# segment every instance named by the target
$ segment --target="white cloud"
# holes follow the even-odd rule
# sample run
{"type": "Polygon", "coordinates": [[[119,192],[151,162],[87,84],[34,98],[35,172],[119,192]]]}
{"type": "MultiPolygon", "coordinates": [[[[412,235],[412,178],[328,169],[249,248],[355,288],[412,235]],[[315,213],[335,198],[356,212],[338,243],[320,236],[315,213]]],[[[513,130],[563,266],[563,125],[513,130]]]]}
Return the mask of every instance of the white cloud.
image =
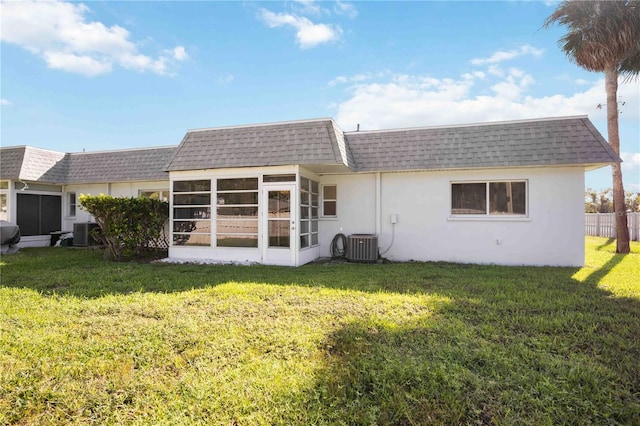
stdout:
{"type": "Polygon", "coordinates": [[[221,84],[228,84],[232,82],[235,78],[232,74],[228,74],[224,76],[218,78],[218,83],[221,84]]]}
{"type": "Polygon", "coordinates": [[[389,76],[392,74],[384,70],[384,72],[372,73],[371,72],[358,74],[351,76],[339,76],[330,81],[327,84],[328,87],[334,87],[340,84],[355,83],[361,83],[365,81],[371,80],[377,77],[378,78],[385,76],[389,76]]]}
{"type": "MultiPolygon", "coordinates": [[[[392,128],[494,121],[577,115],[589,115],[592,120],[606,121],[606,109],[596,109],[597,105],[603,102],[605,92],[603,78],[593,82],[579,80],[575,94],[537,95],[532,89],[545,89],[536,86],[534,76],[517,67],[501,68],[501,62],[523,55],[540,56],[544,51],[527,45],[509,52],[497,52],[489,58],[474,60],[485,68],[464,72],[459,77],[435,78],[430,76],[395,74],[388,71],[380,73],[366,73],[353,76],[342,75],[331,81],[328,86],[345,84],[349,93],[349,98],[337,105],[336,120],[346,128],[353,128],[357,122],[367,129],[392,128]]],[[[618,96],[625,101],[620,118],[631,123],[640,122],[640,95],[635,84],[619,84],[618,96]]]]}
{"type": "Polygon", "coordinates": [[[334,12],[339,15],[343,15],[353,19],[353,18],[357,17],[358,13],[354,5],[348,2],[344,2],[337,0],[334,7],[334,12]]]}
{"type": "Polygon", "coordinates": [[[348,82],[350,80],[345,76],[338,76],[332,80],[327,84],[329,87],[333,87],[339,84],[344,84],[348,82]]]}
{"type": "Polygon", "coordinates": [[[530,55],[535,57],[539,57],[544,53],[544,49],[539,49],[529,45],[523,45],[516,49],[505,51],[500,50],[495,52],[488,58],[476,58],[471,60],[472,65],[494,65],[521,56],[530,55]]]}
{"type": "Polygon", "coordinates": [[[0,105],[5,106],[12,106],[13,104],[10,100],[3,98],[1,99],[0,100],[0,105]]]}
{"type": "Polygon", "coordinates": [[[640,153],[626,153],[624,152],[620,155],[623,161],[622,166],[622,170],[632,170],[637,172],[640,171],[640,153]]]}
{"type": "Polygon", "coordinates": [[[112,64],[109,62],[97,60],[87,55],[79,55],[57,51],[45,51],[41,53],[50,68],[57,69],[82,74],[89,76],[94,76],[110,72],[112,69],[112,64]]]}
{"type": "Polygon", "coordinates": [[[3,28],[1,35],[2,41],[18,45],[43,59],[50,68],[57,69],[89,76],[94,76],[110,72],[115,65],[141,72],[149,71],[159,74],[169,74],[169,66],[176,61],[182,61],[188,57],[184,47],[180,46],[154,57],[140,53],[137,45],[131,41],[129,31],[118,25],[108,26],[96,21],[88,21],[86,15],[90,13],[90,8],[81,3],[68,3],[60,1],[48,1],[44,2],[26,1],[24,2],[3,2],[1,23],[3,28]]]}
{"type": "Polygon", "coordinates": [[[507,77],[503,80],[491,86],[491,90],[495,93],[497,97],[503,99],[516,100],[520,98],[522,94],[534,81],[531,76],[516,68],[511,68],[507,77]]]}
{"type": "Polygon", "coordinates": [[[296,9],[300,14],[304,14],[319,15],[324,14],[329,12],[320,6],[313,0],[295,0],[295,4],[298,6],[296,9]]]}
{"type": "MultiPolygon", "coordinates": [[[[342,76],[333,80],[337,83],[349,82],[349,98],[337,106],[336,120],[346,129],[353,128],[358,122],[366,129],[375,129],[468,123],[588,114],[592,120],[605,120],[606,110],[596,110],[596,104],[601,103],[605,92],[603,78],[571,95],[536,95],[529,92],[535,86],[534,77],[519,69],[511,68],[501,77],[480,72],[466,73],[457,78],[437,78],[414,75],[398,74],[372,75],[372,80],[360,83],[354,82],[352,77],[342,76]]],[[[618,93],[627,103],[620,120],[640,121],[640,95],[633,84],[620,84],[618,93]]]]}
{"type": "Polygon", "coordinates": [[[304,49],[315,47],[321,44],[336,41],[340,39],[342,34],[342,30],[339,26],[323,24],[314,24],[309,18],[283,13],[275,13],[266,9],[261,9],[259,15],[260,19],[271,28],[276,28],[282,26],[290,26],[296,29],[296,40],[299,46],[304,49]]]}
{"type": "Polygon", "coordinates": [[[178,46],[173,49],[173,56],[175,60],[182,61],[188,59],[188,55],[184,47],[182,46],[178,46]]]}
{"type": "Polygon", "coordinates": [[[625,186],[624,187],[625,191],[638,192],[640,192],[640,183],[629,183],[625,182],[624,184],[625,186]]]}

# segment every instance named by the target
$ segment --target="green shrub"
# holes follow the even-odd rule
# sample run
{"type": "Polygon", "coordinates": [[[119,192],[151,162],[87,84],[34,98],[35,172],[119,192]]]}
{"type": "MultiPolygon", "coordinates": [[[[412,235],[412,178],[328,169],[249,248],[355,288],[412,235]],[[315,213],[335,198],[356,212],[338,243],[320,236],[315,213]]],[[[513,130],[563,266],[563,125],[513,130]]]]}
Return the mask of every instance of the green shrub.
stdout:
{"type": "Polygon", "coordinates": [[[140,257],[142,253],[151,247],[157,247],[162,236],[164,228],[169,216],[169,206],[167,202],[146,198],[136,198],[114,197],[101,194],[97,196],[87,195],[80,195],[79,200],[80,205],[92,215],[100,226],[101,230],[100,237],[106,246],[105,259],[111,256],[118,261],[140,257]]]}

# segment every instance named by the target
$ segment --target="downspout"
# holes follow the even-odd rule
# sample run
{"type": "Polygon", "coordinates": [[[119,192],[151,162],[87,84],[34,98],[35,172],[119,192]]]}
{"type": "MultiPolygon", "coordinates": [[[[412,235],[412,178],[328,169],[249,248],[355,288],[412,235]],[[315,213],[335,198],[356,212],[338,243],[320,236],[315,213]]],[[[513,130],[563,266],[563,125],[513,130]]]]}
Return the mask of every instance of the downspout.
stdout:
{"type": "Polygon", "coordinates": [[[375,212],[375,234],[379,236],[381,232],[381,222],[382,218],[381,203],[381,173],[376,171],[375,178],[375,187],[376,185],[375,194],[375,199],[376,203],[375,212]]]}

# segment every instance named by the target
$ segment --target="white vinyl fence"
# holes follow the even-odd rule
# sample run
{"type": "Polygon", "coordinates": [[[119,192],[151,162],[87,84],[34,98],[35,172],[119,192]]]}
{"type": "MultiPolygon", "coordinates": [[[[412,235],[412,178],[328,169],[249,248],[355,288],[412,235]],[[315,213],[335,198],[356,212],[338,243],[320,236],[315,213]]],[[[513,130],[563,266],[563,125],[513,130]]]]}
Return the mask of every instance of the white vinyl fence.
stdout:
{"type": "MultiPolygon", "coordinates": [[[[585,235],[594,236],[599,236],[612,238],[616,237],[615,213],[587,213],[585,216],[585,235]]],[[[627,220],[629,231],[631,241],[640,241],[640,213],[627,213],[627,220]]]]}

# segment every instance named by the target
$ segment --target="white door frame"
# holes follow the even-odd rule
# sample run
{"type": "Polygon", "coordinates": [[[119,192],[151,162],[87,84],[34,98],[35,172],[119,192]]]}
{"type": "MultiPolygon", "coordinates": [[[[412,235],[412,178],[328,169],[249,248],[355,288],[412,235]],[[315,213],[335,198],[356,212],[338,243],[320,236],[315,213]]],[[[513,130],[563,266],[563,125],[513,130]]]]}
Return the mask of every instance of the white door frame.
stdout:
{"type": "MultiPolygon", "coordinates": [[[[289,183],[263,183],[261,217],[261,225],[263,232],[261,232],[262,262],[264,264],[292,266],[296,266],[299,246],[297,213],[298,211],[298,193],[296,181],[289,183]],[[289,191],[289,209],[288,228],[290,233],[289,238],[289,247],[269,247],[269,193],[275,191],[289,191]]],[[[281,219],[272,218],[271,221],[277,221],[284,222],[285,218],[281,219]]]]}

